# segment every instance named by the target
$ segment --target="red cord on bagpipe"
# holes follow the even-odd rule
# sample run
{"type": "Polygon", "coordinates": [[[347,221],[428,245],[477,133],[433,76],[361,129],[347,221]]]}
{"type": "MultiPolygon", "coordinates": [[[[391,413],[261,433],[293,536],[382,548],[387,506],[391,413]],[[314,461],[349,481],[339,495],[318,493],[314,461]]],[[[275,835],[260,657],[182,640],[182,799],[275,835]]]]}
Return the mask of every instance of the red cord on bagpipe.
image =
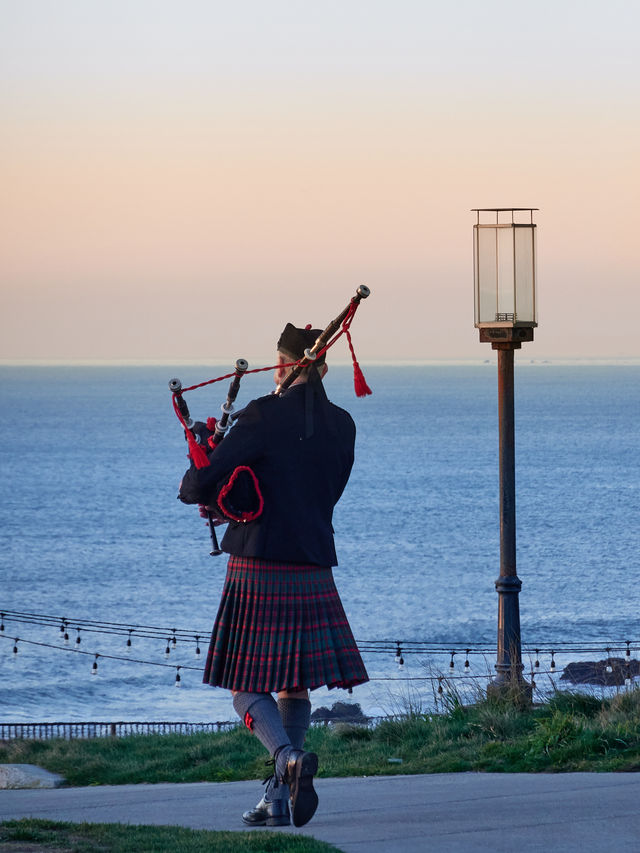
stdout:
{"type": "MultiPolygon", "coordinates": [[[[346,336],[353,363],[354,375],[354,387],[356,396],[363,397],[372,393],[365,380],[355,354],[350,332],[350,327],[361,299],[367,297],[370,292],[367,287],[361,286],[341,316],[331,323],[319,337],[311,351],[307,350],[302,358],[293,362],[258,368],[248,369],[244,361],[244,368],[240,371],[237,364],[236,371],[183,388],[178,380],[171,380],[170,387],[173,393],[172,400],[175,413],[184,429],[189,448],[189,455],[196,467],[200,469],[209,465],[208,455],[203,445],[199,444],[192,430],[187,422],[190,418],[187,406],[182,397],[183,393],[229,379],[236,381],[235,394],[240,376],[250,373],[256,373],[291,367],[290,379],[308,365],[327,352],[343,334],[346,336]],[[329,340],[323,342],[325,335],[329,340]]],[[[233,402],[230,396],[227,402],[233,402]]]]}

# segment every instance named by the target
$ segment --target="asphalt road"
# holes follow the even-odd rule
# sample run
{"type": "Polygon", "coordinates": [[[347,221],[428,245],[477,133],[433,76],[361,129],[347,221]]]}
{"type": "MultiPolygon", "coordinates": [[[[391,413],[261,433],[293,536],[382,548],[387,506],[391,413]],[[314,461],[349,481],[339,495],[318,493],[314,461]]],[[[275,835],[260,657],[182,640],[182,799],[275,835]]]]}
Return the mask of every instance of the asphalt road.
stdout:
{"type": "MultiPolygon", "coordinates": [[[[640,852],[640,774],[585,773],[563,774],[448,774],[315,780],[321,804],[313,820],[306,827],[252,830],[262,832],[284,831],[309,835],[331,843],[346,853],[423,853],[480,853],[486,851],[577,853],[640,852]]],[[[259,799],[263,788],[256,782],[167,784],[0,791],[0,821],[26,816],[78,822],[120,822],[136,824],[173,824],[202,829],[248,831],[241,823],[240,814],[259,799]]]]}

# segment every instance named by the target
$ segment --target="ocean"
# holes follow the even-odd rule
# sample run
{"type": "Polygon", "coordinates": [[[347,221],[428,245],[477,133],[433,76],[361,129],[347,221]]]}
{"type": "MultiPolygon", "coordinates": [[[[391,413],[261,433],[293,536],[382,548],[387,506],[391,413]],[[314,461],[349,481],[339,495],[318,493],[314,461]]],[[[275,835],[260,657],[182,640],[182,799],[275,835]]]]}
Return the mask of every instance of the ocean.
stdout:
{"type": "MultiPolygon", "coordinates": [[[[151,720],[233,720],[227,693],[201,684],[200,672],[224,577],[226,557],[209,557],[209,534],[196,509],[176,501],[178,483],[187,465],[185,441],[172,409],[168,381],[176,374],[187,386],[230,371],[229,365],[184,366],[1,367],[0,457],[1,469],[0,612],[0,721],[151,720]]],[[[325,382],[330,399],[352,412],[358,431],[354,472],[334,516],[338,557],[335,580],[373,680],[353,691],[313,691],[314,709],[340,701],[359,702],[367,714],[382,715],[434,704],[440,676],[453,688],[486,683],[495,662],[497,597],[494,586],[499,566],[497,375],[494,358],[474,364],[363,365],[373,396],[355,399],[350,367],[332,366],[325,382]]],[[[537,684],[553,685],[567,660],[605,658],[609,649],[630,649],[637,658],[640,639],[639,608],[640,364],[570,364],[533,362],[516,352],[516,471],[521,624],[526,674],[539,658],[537,684]]],[[[229,383],[224,382],[191,392],[186,398],[196,419],[218,414],[229,383]]],[[[237,406],[271,390],[269,373],[244,378],[237,406]]]]}

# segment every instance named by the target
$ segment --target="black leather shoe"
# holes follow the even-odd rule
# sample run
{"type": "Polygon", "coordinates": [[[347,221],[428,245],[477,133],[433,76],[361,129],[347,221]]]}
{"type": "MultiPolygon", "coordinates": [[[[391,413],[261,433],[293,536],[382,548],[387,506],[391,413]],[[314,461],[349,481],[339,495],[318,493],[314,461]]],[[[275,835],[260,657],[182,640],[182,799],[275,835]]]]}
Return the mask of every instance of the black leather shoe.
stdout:
{"type": "Polygon", "coordinates": [[[318,803],[318,797],[313,787],[313,776],[317,773],[318,765],[318,758],[316,754],[295,749],[291,749],[287,756],[287,761],[283,781],[289,785],[292,820],[295,826],[303,826],[314,816],[318,803]]]}
{"type": "Polygon", "coordinates": [[[286,826],[290,825],[290,812],[287,800],[281,800],[267,801],[263,798],[254,808],[243,813],[242,818],[243,822],[250,826],[286,826]]]}

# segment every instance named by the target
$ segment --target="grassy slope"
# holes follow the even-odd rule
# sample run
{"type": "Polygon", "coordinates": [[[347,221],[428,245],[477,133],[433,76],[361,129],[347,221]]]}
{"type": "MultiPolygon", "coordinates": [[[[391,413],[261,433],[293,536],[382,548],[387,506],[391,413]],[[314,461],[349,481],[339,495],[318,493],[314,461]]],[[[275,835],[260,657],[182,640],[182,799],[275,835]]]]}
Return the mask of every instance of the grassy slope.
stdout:
{"type": "MultiPolygon", "coordinates": [[[[503,771],[507,772],[640,770],[640,689],[605,700],[578,694],[558,693],[548,704],[525,712],[509,705],[485,702],[466,708],[452,702],[449,714],[434,716],[415,715],[398,722],[385,721],[374,729],[346,725],[311,729],[306,744],[320,755],[320,776],[347,776],[466,771],[503,771]]],[[[213,734],[146,736],[70,741],[10,741],[0,744],[0,763],[33,763],[63,775],[71,785],[214,781],[264,778],[266,753],[257,740],[241,727],[229,732],[213,734]]]]}

